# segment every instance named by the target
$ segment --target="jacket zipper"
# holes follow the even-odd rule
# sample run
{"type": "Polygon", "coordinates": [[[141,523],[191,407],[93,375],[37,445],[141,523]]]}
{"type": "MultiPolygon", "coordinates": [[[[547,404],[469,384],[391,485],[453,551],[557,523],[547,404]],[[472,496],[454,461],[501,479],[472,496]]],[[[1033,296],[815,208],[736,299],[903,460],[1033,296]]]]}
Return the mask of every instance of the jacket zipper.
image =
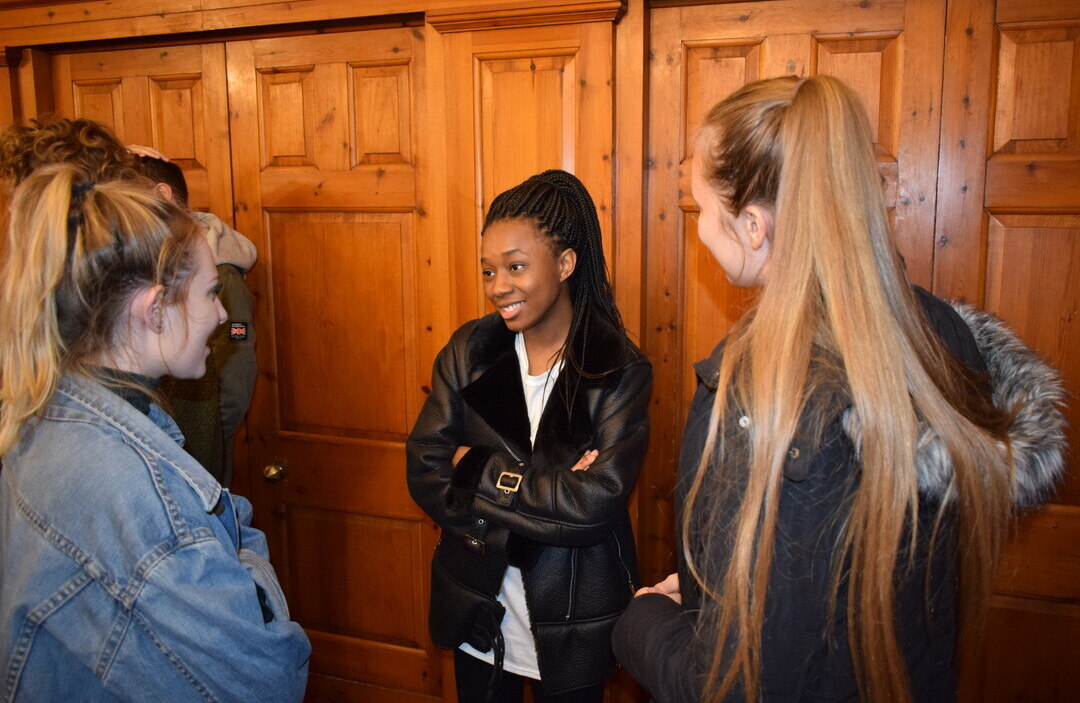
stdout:
{"type": "Polygon", "coordinates": [[[519,464],[519,466],[523,466],[523,462],[521,460],[510,448],[506,442],[505,439],[500,436],[499,438],[504,447],[507,451],[519,464]]]}
{"type": "Polygon", "coordinates": [[[564,620],[569,621],[571,617],[574,600],[575,587],[576,581],[576,571],[577,547],[571,549],[571,565],[569,590],[568,609],[566,614],[564,620]]]}
{"type": "Polygon", "coordinates": [[[631,577],[630,572],[623,559],[620,542],[617,536],[613,533],[612,533],[617,549],[618,558],[627,576],[627,582],[632,596],[635,591],[634,585],[631,577]]]}

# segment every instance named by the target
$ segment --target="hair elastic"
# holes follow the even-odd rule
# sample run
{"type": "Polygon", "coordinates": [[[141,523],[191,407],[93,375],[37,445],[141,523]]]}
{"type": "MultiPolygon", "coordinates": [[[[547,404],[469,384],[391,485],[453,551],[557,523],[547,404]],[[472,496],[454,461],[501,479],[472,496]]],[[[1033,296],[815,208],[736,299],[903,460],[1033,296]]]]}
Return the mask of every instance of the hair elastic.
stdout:
{"type": "Polygon", "coordinates": [[[81,183],[72,185],[71,198],[73,204],[78,201],[81,201],[84,197],[94,186],[94,183],[81,183]]]}

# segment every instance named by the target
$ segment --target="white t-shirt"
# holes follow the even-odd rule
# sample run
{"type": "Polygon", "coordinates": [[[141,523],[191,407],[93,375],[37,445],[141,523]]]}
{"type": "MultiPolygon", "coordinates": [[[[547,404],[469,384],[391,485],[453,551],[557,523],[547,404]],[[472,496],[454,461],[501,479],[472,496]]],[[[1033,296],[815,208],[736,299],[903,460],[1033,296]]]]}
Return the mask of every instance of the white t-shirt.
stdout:
{"type": "MultiPolygon", "coordinates": [[[[530,623],[521,571],[517,567],[508,566],[497,599],[507,609],[501,627],[505,643],[504,670],[514,674],[534,679],[540,679],[535,644],[530,628],[530,623]]],[[[534,442],[542,413],[562,365],[561,361],[548,371],[536,376],[529,375],[529,364],[523,336],[520,332],[515,338],[515,350],[518,356],[530,428],[530,443],[534,442]]],[[[494,664],[494,651],[480,652],[467,644],[462,644],[461,650],[489,664],[494,664]]]]}

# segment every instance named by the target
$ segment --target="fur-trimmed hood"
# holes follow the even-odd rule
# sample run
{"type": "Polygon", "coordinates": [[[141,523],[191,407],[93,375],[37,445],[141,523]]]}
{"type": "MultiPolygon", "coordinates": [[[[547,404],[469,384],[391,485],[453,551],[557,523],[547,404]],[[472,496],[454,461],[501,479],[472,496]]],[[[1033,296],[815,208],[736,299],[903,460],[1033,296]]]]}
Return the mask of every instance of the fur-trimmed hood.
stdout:
{"type": "MultiPolygon", "coordinates": [[[[1016,414],[1009,429],[1014,472],[1012,494],[1014,506],[1022,509],[1035,506],[1047,499],[1064,473],[1067,442],[1065,433],[1066,423],[1063,411],[1066,394],[1058,372],[1027,346],[999,319],[970,305],[949,301],[952,307],[969,329],[985,363],[994,406],[1016,414]]],[[[952,465],[943,443],[929,427],[924,427],[917,451],[919,494],[938,500],[951,498],[952,465]]],[[[845,430],[857,448],[860,444],[860,429],[854,413],[849,411],[844,420],[845,430]]]]}

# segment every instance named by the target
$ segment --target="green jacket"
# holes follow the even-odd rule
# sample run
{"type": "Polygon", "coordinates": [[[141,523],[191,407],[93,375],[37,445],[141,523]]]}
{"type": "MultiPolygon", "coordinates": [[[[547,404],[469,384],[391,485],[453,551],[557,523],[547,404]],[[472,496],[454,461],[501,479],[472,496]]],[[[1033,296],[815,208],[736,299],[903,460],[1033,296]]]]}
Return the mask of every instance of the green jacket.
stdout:
{"type": "Polygon", "coordinates": [[[192,212],[195,219],[206,228],[207,239],[215,256],[222,290],[219,296],[228,320],[210,336],[206,375],[197,380],[164,379],[161,389],[171,407],[171,412],[185,439],[184,449],[195,458],[224,486],[229,486],[232,478],[232,437],[247,413],[257,376],[257,367],[254,348],[253,301],[244,279],[244,273],[254,265],[256,258],[254,244],[210,213],[192,212]]]}

